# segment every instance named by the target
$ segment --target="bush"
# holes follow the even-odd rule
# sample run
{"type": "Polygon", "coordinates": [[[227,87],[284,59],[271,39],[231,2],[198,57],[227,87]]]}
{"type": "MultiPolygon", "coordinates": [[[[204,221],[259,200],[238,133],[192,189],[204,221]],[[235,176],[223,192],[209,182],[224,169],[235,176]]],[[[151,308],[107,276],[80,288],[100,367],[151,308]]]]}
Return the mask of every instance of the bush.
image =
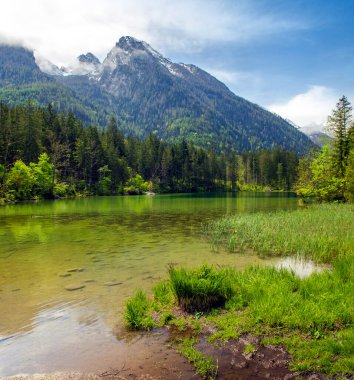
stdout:
{"type": "Polygon", "coordinates": [[[218,307],[223,307],[226,301],[231,298],[234,292],[232,286],[227,270],[225,269],[216,270],[212,267],[205,265],[200,268],[193,270],[187,270],[183,268],[177,269],[171,266],[169,270],[171,285],[180,307],[189,312],[200,311],[206,311],[218,307]]]}
{"type": "Polygon", "coordinates": [[[149,187],[148,182],[145,182],[142,177],[138,174],[136,174],[136,176],[132,178],[128,181],[127,186],[124,187],[124,193],[126,193],[130,195],[138,195],[148,191],[149,187]]]}
{"type": "Polygon", "coordinates": [[[154,323],[152,319],[149,315],[150,307],[150,303],[146,295],[142,290],[138,290],[133,297],[128,300],[125,306],[125,313],[124,317],[128,326],[131,330],[148,330],[153,327],[154,323]]]}

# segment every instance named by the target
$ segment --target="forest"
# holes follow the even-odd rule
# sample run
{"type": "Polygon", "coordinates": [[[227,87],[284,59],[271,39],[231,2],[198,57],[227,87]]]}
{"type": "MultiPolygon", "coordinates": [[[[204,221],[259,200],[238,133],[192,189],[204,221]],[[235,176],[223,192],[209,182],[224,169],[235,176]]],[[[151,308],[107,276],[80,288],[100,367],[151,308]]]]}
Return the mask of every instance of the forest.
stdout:
{"type": "Polygon", "coordinates": [[[272,151],[262,150],[251,152],[238,152],[232,151],[220,153],[195,146],[183,140],[176,143],[165,143],[151,133],[144,141],[128,135],[124,136],[115,119],[111,118],[108,126],[104,129],[91,125],[85,127],[83,123],[71,113],[59,112],[50,104],[45,108],[37,107],[30,103],[24,106],[8,106],[0,102],[0,197],[9,201],[38,198],[48,198],[95,194],[101,195],[120,194],[139,194],[149,191],[162,193],[171,192],[191,192],[237,190],[291,190],[295,185],[298,157],[296,153],[278,148],[272,151]]]}

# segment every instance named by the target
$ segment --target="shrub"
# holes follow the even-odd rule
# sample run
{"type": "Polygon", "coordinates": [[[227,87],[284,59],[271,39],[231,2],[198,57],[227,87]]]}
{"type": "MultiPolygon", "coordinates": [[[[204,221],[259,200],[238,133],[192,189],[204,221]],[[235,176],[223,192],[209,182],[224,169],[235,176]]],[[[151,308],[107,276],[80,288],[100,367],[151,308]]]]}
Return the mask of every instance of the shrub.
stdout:
{"type": "Polygon", "coordinates": [[[226,269],[216,270],[212,267],[205,265],[200,268],[193,270],[187,270],[183,268],[177,269],[175,267],[171,266],[169,270],[170,279],[172,288],[175,295],[181,308],[189,312],[200,311],[206,311],[218,307],[224,306],[226,301],[232,297],[233,291],[232,285],[226,269]]]}

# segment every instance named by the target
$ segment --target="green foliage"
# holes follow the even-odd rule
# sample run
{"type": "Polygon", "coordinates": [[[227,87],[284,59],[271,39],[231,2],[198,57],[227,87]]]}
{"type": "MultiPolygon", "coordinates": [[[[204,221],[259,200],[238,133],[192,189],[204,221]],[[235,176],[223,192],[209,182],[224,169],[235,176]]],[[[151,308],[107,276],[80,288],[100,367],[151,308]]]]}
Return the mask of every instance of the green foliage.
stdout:
{"type": "Polygon", "coordinates": [[[153,288],[154,300],[162,305],[170,305],[173,300],[173,295],[171,287],[169,282],[162,282],[158,284],[153,288]]]}
{"type": "Polygon", "coordinates": [[[49,198],[53,196],[53,166],[49,161],[48,154],[44,153],[40,155],[38,163],[30,163],[29,166],[21,161],[16,161],[14,165],[8,173],[6,181],[7,193],[11,199],[12,194],[15,199],[19,199],[21,200],[36,197],[40,197],[49,198]]]}
{"type": "Polygon", "coordinates": [[[98,171],[99,175],[98,188],[98,194],[101,195],[107,195],[111,194],[112,189],[111,188],[112,182],[111,175],[111,171],[108,166],[109,165],[103,165],[105,166],[99,168],[98,171]]]}
{"type": "Polygon", "coordinates": [[[133,297],[129,299],[126,303],[125,308],[125,312],[124,316],[128,327],[132,330],[149,330],[154,326],[154,322],[149,314],[150,308],[150,302],[144,292],[138,289],[133,297]]]}
{"type": "Polygon", "coordinates": [[[240,188],[253,191],[268,189],[290,190],[293,186],[296,172],[297,156],[294,152],[287,152],[279,149],[238,154],[232,151],[218,155],[213,151],[198,148],[184,140],[166,145],[152,133],[144,141],[131,137],[125,138],[121,131],[122,125],[112,118],[106,130],[102,130],[90,124],[87,128],[71,112],[67,114],[57,112],[51,104],[45,109],[37,108],[32,102],[24,106],[9,107],[0,102],[0,160],[7,172],[19,158],[27,165],[36,161],[43,153],[47,154],[47,158],[42,163],[42,174],[37,173],[38,181],[33,187],[39,197],[49,197],[53,195],[53,186],[57,187],[57,193],[61,196],[71,195],[77,193],[106,195],[119,193],[140,194],[147,191],[168,192],[205,192],[240,188]],[[55,183],[68,183],[68,194],[63,194],[63,187],[59,190],[55,183]],[[52,181],[49,181],[49,165],[53,165],[52,181]]]}
{"type": "Polygon", "coordinates": [[[0,165],[0,182],[2,182],[5,175],[5,166],[1,164],[0,165]]]}
{"type": "Polygon", "coordinates": [[[33,178],[33,194],[46,198],[49,198],[53,196],[53,189],[54,179],[53,164],[50,163],[49,157],[46,153],[42,153],[39,157],[37,165],[34,163],[30,163],[30,167],[32,172],[33,178]]]}
{"type": "Polygon", "coordinates": [[[138,195],[148,191],[148,184],[147,182],[143,180],[142,176],[138,174],[135,175],[135,176],[128,181],[127,186],[124,187],[124,192],[130,195],[138,195]]]}
{"type": "Polygon", "coordinates": [[[244,351],[245,354],[250,354],[256,351],[255,347],[251,344],[253,343],[249,343],[245,346],[244,351]]]}
{"type": "Polygon", "coordinates": [[[309,174],[307,174],[309,181],[305,182],[302,176],[301,178],[303,187],[298,187],[297,191],[298,195],[306,197],[312,196],[322,201],[329,201],[340,200],[344,198],[344,192],[345,182],[343,178],[339,178],[336,174],[333,157],[333,152],[331,151],[329,146],[323,146],[322,150],[315,157],[309,165],[309,174]]]}
{"type": "Polygon", "coordinates": [[[342,178],[344,177],[347,158],[348,157],[349,149],[348,133],[352,122],[352,108],[350,103],[345,96],[341,97],[336,105],[336,108],[332,112],[328,119],[328,123],[327,127],[334,137],[333,148],[333,156],[332,160],[336,173],[335,173],[337,177],[342,178]]]}
{"type": "Polygon", "coordinates": [[[68,184],[66,183],[61,182],[59,183],[55,183],[53,191],[54,195],[58,197],[63,198],[70,194],[69,188],[70,188],[68,184]]]}
{"type": "Polygon", "coordinates": [[[332,148],[329,145],[323,146],[322,151],[310,157],[300,160],[298,169],[299,175],[297,186],[297,193],[304,197],[314,197],[320,201],[353,200],[354,196],[353,179],[354,163],[352,150],[353,146],[353,128],[351,111],[352,107],[344,95],[337,104],[336,108],[329,117],[328,126],[329,131],[333,133],[332,148]]]}
{"type": "Polygon", "coordinates": [[[188,361],[192,362],[197,372],[203,379],[207,379],[211,380],[216,378],[218,368],[213,362],[213,357],[205,357],[203,353],[196,348],[197,343],[195,339],[186,337],[182,340],[178,346],[178,350],[182,355],[186,357],[188,361]]]}
{"type": "Polygon", "coordinates": [[[183,268],[178,269],[174,267],[170,267],[169,271],[171,286],[181,308],[182,308],[190,312],[209,310],[215,307],[224,306],[226,301],[232,297],[233,289],[227,275],[227,270],[223,269],[217,270],[215,268],[205,265],[200,268],[193,270],[187,270],[183,268]]]}
{"type": "Polygon", "coordinates": [[[352,148],[348,154],[346,170],[344,180],[344,195],[346,199],[350,202],[354,202],[354,148],[352,148]]]}
{"type": "Polygon", "coordinates": [[[13,194],[15,198],[21,200],[25,199],[29,199],[32,195],[32,189],[34,182],[33,176],[30,166],[29,168],[26,164],[19,160],[20,161],[16,161],[12,168],[10,170],[7,176],[6,183],[7,191],[10,196],[13,194]]]}

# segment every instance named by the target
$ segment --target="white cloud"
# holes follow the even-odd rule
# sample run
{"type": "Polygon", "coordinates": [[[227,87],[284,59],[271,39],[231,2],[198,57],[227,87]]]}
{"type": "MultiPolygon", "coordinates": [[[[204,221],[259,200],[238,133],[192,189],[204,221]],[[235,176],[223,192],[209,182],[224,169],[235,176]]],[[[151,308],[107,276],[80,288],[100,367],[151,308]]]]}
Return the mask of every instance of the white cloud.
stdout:
{"type": "Polygon", "coordinates": [[[261,81],[258,75],[254,73],[245,71],[239,71],[225,70],[209,68],[205,69],[219,80],[223,82],[227,85],[232,89],[236,89],[238,87],[243,87],[247,86],[255,87],[261,81]]]}
{"type": "Polygon", "coordinates": [[[307,132],[323,130],[328,117],[334,108],[340,96],[335,90],[324,86],[311,86],[308,91],[295,96],[286,102],[282,103],[268,105],[267,108],[271,111],[276,113],[283,117],[292,121],[303,129],[303,130],[307,132]]]}
{"type": "Polygon", "coordinates": [[[145,40],[164,53],[183,51],[197,52],[211,42],[245,42],[266,37],[275,33],[305,27],[300,23],[291,21],[270,12],[266,13],[247,1],[181,0],[174,2],[167,0],[100,0],[33,0],[29,1],[17,0],[5,0],[1,2],[0,23],[0,34],[11,40],[20,40],[37,50],[39,54],[48,58],[58,65],[66,64],[79,54],[89,51],[102,58],[121,35],[130,35],[145,40]]]}

